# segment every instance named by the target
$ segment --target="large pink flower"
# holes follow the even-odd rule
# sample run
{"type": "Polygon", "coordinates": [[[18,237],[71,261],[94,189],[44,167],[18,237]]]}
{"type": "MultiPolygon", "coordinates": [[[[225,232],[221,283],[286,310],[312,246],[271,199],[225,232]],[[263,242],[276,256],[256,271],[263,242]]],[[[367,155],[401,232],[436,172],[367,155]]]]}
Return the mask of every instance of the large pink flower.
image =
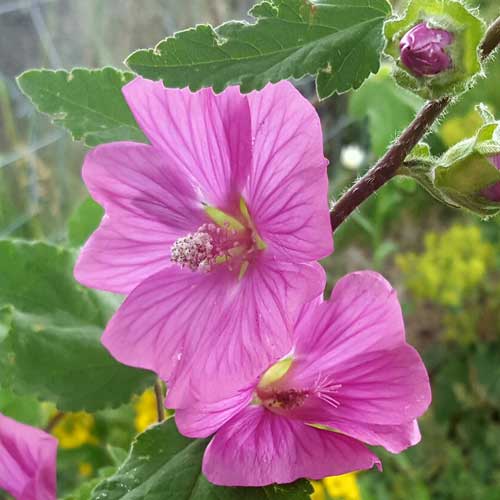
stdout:
{"type": "Polygon", "coordinates": [[[254,377],[290,348],[295,309],[321,292],[323,271],[316,261],[332,252],[327,196],[327,176],[319,118],[311,105],[287,82],[268,86],[262,91],[243,96],[235,86],[216,96],[209,88],[193,94],[188,90],[165,89],[162,84],[138,78],[124,88],[124,96],[151,145],[121,142],[102,145],[87,153],[82,174],[92,197],[106,209],[104,220],[83,249],[74,272],[78,280],[87,286],[129,295],[108,326],[102,340],[113,356],[125,364],[153,370],[169,382],[169,404],[176,405],[193,396],[216,399],[239,386],[241,380],[254,377]]]}
{"type": "Polygon", "coordinates": [[[416,418],[422,415],[430,403],[431,395],[427,372],[417,352],[406,343],[401,310],[395,292],[381,276],[373,272],[360,272],[348,275],[339,281],[328,302],[314,301],[303,307],[296,325],[294,347],[290,355],[268,369],[257,383],[251,379],[230,397],[213,403],[199,402],[186,408],[177,409],[175,418],[180,431],[189,437],[205,437],[216,433],[206,450],[203,462],[203,472],[212,483],[231,486],[258,486],[273,483],[287,483],[302,477],[316,479],[380,465],[380,460],[362,444],[381,445],[391,452],[398,453],[421,440],[416,418]]]}
{"type": "Polygon", "coordinates": [[[56,468],[57,440],[51,436],[42,431],[17,422],[0,414],[0,487],[19,500],[56,500],[56,468]]]}

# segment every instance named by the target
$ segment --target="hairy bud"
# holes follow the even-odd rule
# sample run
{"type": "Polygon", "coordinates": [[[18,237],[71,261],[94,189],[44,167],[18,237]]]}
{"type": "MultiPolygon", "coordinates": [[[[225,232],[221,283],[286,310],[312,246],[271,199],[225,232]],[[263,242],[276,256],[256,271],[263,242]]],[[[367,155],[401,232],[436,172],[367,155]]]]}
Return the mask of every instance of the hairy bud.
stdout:
{"type": "Polygon", "coordinates": [[[394,76],[399,85],[412,91],[426,99],[435,99],[446,96],[458,95],[469,88],[482,68],[478,49],[484,34],[485,26],[482,20],[460,0],[409,0],[407,8],[401,16],[395,16],[384,23],[384,34],[386,38],[385,52],[394,59],[394,76]]]}
{"type": "Polygon", "coordinates": [[[401,40],[400,43],[401,62],[416,76],[425,76],[436,75],[452,67],[452,59],[445,49],[453,42],[454,34],[442,29],[435,29],[431,28],[425,23],[420,23],[407,32],[401,40]]]}

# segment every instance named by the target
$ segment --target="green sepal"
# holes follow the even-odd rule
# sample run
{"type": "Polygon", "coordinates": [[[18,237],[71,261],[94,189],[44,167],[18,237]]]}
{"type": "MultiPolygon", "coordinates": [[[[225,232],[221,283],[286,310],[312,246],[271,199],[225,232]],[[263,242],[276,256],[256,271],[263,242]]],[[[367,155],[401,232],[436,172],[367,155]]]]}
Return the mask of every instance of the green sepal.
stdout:
{"type": "Polygon", "coordinates": [[[433,184],[450,203],[470,210],[482,216],[492,216],[500,210],[500,203],[488,199],[480,194],[484,189],[500,181],[500,172],[488,158],[493,155],[500,154],[500,121],[490,121],[494,118],[485,107],[481,105],[477,108],[486,122],[479,129],[475,136],[460,142],[448,150],[438,161],[433,170],[433,184]]]}
{"type": "Polygon", "coordinates": [[[457,206],[450,203],[434,185],[433,178],[433,170],[437,162],[437,158],[432,155],[430,147],[427,143],[419,142],[407,157],[402,167],[398,168],[397,175],[411,178],[418,182],[426,191],[438,201],[444,204],[457,208],[457,206]]]}
{"type": "Polygon", "coordinates": [[[426,163],[432,162],[436,159],[432,156],[430,145],[422,141],[417,144],[410,153],[406,159],[406,161],[416,161],[426,163]]]}
{"type": "Polygon", "coordinates": [[[385,53],[393,58],[395,62],[394,76],[399,85],[412,91],[426,99],[436,99],[444,96],[457,95],[468,89],[472,84],[475,76],[479,74],[482,68],[479,51],[479,46],[485,31],[485,23],[459,1],[427,0],[411,0],[403,16],[387,21],[384,26],[384,32],[386,39],[385,53]],[[454,37],[453,43],[446,49],[453,62],[453,67],[436,75],[419,77],[410,72],[400,61],[400,51],[399,44],[404,35],[415,26],[425,21],[432,28],[443,29],[453,33],[454,37]]]}

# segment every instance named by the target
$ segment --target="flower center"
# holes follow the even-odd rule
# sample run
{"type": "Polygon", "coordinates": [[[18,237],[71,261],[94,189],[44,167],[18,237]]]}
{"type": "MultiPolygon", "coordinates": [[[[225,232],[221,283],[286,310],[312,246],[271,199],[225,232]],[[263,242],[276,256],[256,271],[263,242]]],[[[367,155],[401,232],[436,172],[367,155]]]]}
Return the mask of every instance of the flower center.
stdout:
{"type": "Polygon", "coordinates": [[[243,199],[240,199],[240,213],[237,218],[230,215],[214,207],[206,207],[205,212],[213,222],[202,225],[196,232],[177,239],[174,243],[171,250],[171,261],[183,267],[187,267],[193,271],[211,271],[216,265],[227,264],[230,270],[238,268],[240,279],[245,273],[251,259],[258,251],[263,251],[267,247],[257,233],[250,217],[248,209],[243,199]]]}
{"type": "Polygon", "coordinates": [[[312,383],[306,387],[298,387],[294,382],[294,375],[291,369],[293,365],[293,359],[288,357],[271,366],[262,376],[256,389],[253,404],[260,404],[272,411],[282,412],[284,410],[291,410],[302,407],[309,398],[316,398],[337,409],[340,403],[336,398],[336,394],[341,387],[341,384],[335,383],[331,377],[323,376],[320,373],[312,383]]]}
{"type": "Polygon", "coordinates": [[[297,408],[303,405],[310,394],[309,390],[290,388],[283,384],[284,378],[289,371],[293,363],[292,357],[287,357],[271,366],[262,376],[256,390],[254,401],[255,404],[261,404],[271,410],[287,410],[297,408]]]}
{"type": "Polygon", "coordinates": [[[274,409],[289,410],[301,407],[304,403],[306,399],[310,396],[310,392],[307,390],[301,390],[290,389],[278,391],[278,390],[267,393],[265,399],[261,400],[263,405],[271,410],[274,409]]]}

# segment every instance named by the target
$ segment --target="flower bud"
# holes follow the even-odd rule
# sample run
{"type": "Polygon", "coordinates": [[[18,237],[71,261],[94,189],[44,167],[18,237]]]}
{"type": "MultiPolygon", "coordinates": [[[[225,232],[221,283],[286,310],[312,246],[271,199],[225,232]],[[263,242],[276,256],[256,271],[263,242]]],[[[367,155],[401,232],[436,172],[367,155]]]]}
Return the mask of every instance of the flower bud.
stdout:
{"type": "Polygon", "coordinates": [[[465,208],[483,216],[494,215],[500,211],[500,121],[490,121],[490,113],[483,113],[484,125],[477,131],[476,135],[457,144],[448,150],[437,162],[433,170],[433,184],[447,204],[465,208]]]}
{"type": "Polygon", "coordinates": [[[431,28],[425,23],[420,23],[414,27],[404,35],[400,42],[400,47],[401,61],[415,76],[425,76],[436,75],[450,68],[453,64],[450,56],[445,50],[453,41],[454,37],[452,33],[442,29],[435,29],[431,28]]]}
{"type": "Polygon", "coordinates": [[[485,27],[483,21],[477,17],[475,12],[467,8],[461,0],[410,0],[404,15],[387,20],[383,27],[386,40],[385,53],[392,57],[395,64],[393,75],[399,85],[412,91],[426,99],[435,99],[445,96],[456,95],[468,89],[475,77],[482,70],[478,47],[484,35],[485,27]]]}
{"type": "Polygon", "coordinates": [[[423,143],[417,145],[398,170],[399,175],[413,178],[438,201],[453,208],[465,208],[485,218],[500,213],[500,121],[496,120],[486,106],[481,104],[476,107],[476,111],[480,116],[483,123],[477,130],[475,135],[456,144],[439,157],[432,156],[429,146],[423,143]]]}
{"type": "MultiPolygon", "coordinates": [[[[496,202],[500,202],[500,182],[496,182],[496,183],[482,190],[481,193],[484,197],[492,201],[496,202]]],[[[496,167],[496,169],[500,171],[500,154],[490,156],[488,160],[496,167]]]]}

